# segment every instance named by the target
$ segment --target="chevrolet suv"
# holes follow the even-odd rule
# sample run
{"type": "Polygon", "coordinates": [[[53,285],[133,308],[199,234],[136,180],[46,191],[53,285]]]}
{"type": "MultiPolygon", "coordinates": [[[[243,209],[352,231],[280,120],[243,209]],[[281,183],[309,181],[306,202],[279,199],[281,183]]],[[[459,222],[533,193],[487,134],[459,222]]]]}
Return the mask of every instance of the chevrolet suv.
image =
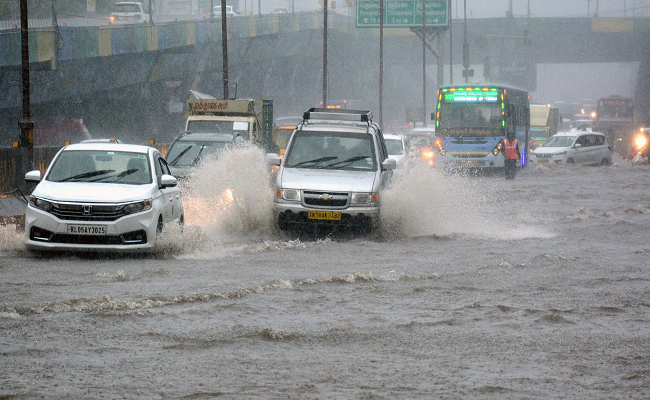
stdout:
{"type": "Polygon", "coordinates": [[[379,224],[381,193],[388,183],[396,166],[395,160],[389,158],[384,139],[379,127],[372,122],[372,113],[367,111],[313,108],[304,113],[302,122],[297,126],[290,139],[283,160],[276,154],[267,154],[267,160],[272,165],[279,166],[275,183],[274,214],[280,230],[310,226],[327,226],[335,228],[352,228],[355,232],[368,233],[379,224]]]}

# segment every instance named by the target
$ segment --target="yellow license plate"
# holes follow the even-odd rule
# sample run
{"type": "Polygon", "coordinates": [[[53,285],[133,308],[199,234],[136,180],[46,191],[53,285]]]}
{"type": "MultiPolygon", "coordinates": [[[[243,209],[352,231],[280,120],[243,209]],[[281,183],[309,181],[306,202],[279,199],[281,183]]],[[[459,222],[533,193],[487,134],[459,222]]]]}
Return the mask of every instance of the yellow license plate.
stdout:
{"type": "Polygon", "coordinates": [[[548,163],[548,160],[538,160],[539,161],[537,162],[541,164],[548,163]]]}
{"type": "Polygon", "coordinates": [[[465,162],[461,162],[461,166],[478,166],[478,162],[476,161],[463,161],[465,162]]]}
{"type": "Polygon", "coordinates": [[[341,220],[341,212],[325,211],[308,211],[308,218],[310,219],[327,220],[337,220],[335,221],[341,220]]]}

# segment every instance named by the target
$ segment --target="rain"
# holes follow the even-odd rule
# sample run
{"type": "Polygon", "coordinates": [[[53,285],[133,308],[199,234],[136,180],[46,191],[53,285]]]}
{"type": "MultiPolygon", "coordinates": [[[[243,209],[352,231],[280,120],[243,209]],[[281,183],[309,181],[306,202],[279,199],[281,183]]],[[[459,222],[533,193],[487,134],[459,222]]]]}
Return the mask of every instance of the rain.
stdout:
{"type": "MultiPolygon", "coordinates": [[[[29,146],[19,123],[25,116],[21,69],[19,1],[0,1],[0,165],[4,168],[0,201],[0,397],[19,398],[445,399],[468,398],[642,399],[650,397],[650,271],[650,169],[647,154],[633,158],[641,128],[648,124],[649,0],[450,0],[452,39],[448,28],[384,27],[380,62],[380,30],[356,19],[357,1],[229,0],[236,15],[227,17],[227,54],[221,46],[221,17],[209,13],[221,0],[179,2],[152,0],[150,19],[133,23],[109,22],[115,1],[24,1],[29,7],[31,118],[34,123],[33,146],[29,146]],[[369,232],[341,229],[280,229],[276,210],[284,165],[273,167],[268,152],[288,157],[261,124],[269,114],[255,110],[256,132],[241,120],[229,126],[247,132],[244,143],[234,141],[217,152],[195,157],[190,174],[173,178],[182,203],[182,221],[165,220],[161,233],[151,224],[155,245],[144,252],[56,250],[36,250],[28,245],[33,221],[25,209],[75,203],[45,197],[24,174],[40,169],[39,182],[58,151],[67,145],[151,151],[151,185],[157,187],[155,165],[176,169],[171,160],[154,163],[189,131],[189,90],[204,96],[204,103],[272,100],[270,125],[297,124],[309,108],[350,104],[372,111],[372,122],[386,134],[407,136],[416,128],[436,128],[428,148],[410,147],[379,193],[380,223],[369,232]],[[516,87],[527,91],[529,104],[557,110],[556,131],[590,135],[602,131],[611,162],[540,162],[527,141],[520,143],[526,156],[513,181],[504,179],[504,168],[448,168],[451,157],[466,157],[456,165],[472,166],[473,155],[452,150],[453,135],[445,133],[444,87],[470,93],[516,87]],[[634,118],[622,128],[605,125],[606,100],[633,104],[634,118]],[[327,55],[323,53],[323,4],[328,4],[327,55]],[[577,114],[593,120],[593,128],[577,128],[577,114]]],[[[519,128],[532,133],[529,107],[519,128]]],[[[127,199],[128,206],[148,211],[149,203],[127,199]]],[[[487,142],[466,132],[459,143],[487,142]]],[[[500,149],[489,147],[485,156],[502,161],[500,149]]],[[[520,114],[502,113],[503,127],[520,114]]],[[[107,153],[95,162],[112,162],[114,153],[107,153]]],[[[84,176],[69,183],[82,187],[84,176]]]]}

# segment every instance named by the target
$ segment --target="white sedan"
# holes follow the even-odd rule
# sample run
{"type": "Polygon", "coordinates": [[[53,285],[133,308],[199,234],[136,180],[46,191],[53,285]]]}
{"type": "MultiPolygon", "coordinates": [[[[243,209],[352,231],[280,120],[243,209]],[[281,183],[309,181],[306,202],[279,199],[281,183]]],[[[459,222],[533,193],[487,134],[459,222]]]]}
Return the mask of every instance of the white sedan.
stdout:
{"type": "Polygon", "coordinates": [[[560,132],[553,136],[543,144],[532,152],[531,161],[536,164],[575,164],[598,165],[611,165],[612,161],[612,149],[608,144],[605,135],[601,133],[588,131],[573,131],[569,132],[560,132]]]}
{"type": "Polygon", "coordinates": [[[83,143],[66,146],[58,152],[41,181],[41,171],[29,171],[24,178],[28,181],[39,182],[30,197],[25,216],[25,240],[27,248],[34,250],[153,251],[157,236],[168,222],[183,224],[184,218],[183,206],[176,178],[171,175],[167,163],[158,151],[152,147],[136,145],[100,143],[83,143]]]}

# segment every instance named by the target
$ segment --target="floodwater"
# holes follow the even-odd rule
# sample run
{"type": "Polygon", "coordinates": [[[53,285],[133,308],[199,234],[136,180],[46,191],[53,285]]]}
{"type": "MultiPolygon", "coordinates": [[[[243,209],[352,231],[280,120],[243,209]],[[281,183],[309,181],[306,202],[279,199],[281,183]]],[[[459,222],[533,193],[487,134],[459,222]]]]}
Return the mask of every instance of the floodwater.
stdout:
{"type": "Polygon", "coordinates": [[[612,167],[530,167],[518,173],[515,181],[505,181],[501,175],[453,176],[420,165],[397,173],[392,188],[382,196],[384,231],[364,237],[341,235],[309,239],[278,233],[272,224],[269,180],[259,151],[243,148],[205,165],[195,179],[184,187],[187,227],[183,232],[170,228],[156,252],[152,256],[36,255],[25,251],[15,227],[0,228],[0,398],[362,399],[593,399],[650,399],[650,166],[634,166],[618,157],[612,167]]]}

